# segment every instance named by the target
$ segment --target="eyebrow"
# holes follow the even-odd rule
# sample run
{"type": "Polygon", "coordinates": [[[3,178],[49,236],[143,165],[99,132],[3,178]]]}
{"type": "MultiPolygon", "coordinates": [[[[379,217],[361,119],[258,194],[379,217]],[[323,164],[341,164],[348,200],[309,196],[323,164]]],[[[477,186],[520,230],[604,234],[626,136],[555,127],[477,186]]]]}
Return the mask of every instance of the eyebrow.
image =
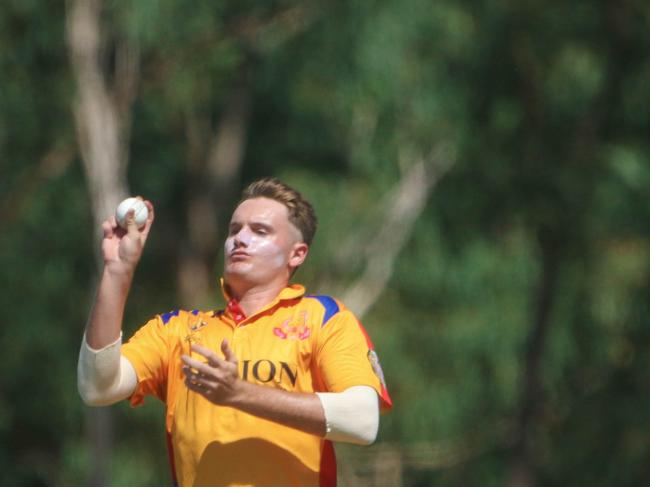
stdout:
{"type": "Polygon", "coordinates": [[[264,222],[254,221],[250,223],[251,228],[252,227],[259,227],[270,230],[273,230],[275,227],[271,224],[264,222]]]}
{"type": "MultiPolygon", "coordinates": [[[[249,222],[249,226],[254,227],[261,227],[267,229],[275,229],[274,225],[265,221],[259,221],[252,220],[254,221],[249,222]]],[[[240,221],[234,220],[229,223],[228,228],[232,228],[238,226],[243,226],[244,224],[240,221]]]]}

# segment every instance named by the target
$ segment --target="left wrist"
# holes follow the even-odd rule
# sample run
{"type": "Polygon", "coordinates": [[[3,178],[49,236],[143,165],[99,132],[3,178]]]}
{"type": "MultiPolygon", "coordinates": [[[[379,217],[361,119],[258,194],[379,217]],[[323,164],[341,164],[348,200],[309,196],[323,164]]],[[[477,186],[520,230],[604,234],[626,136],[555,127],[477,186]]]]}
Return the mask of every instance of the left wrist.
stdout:
{"type": "Polygon", "coordinates": [[[251,384],[248,382],[239,378],[238,377],[233,385],[232,393],[228,400],[228,406],[236,408],[246,403],[246,397],[248,396],[251,384]]]}

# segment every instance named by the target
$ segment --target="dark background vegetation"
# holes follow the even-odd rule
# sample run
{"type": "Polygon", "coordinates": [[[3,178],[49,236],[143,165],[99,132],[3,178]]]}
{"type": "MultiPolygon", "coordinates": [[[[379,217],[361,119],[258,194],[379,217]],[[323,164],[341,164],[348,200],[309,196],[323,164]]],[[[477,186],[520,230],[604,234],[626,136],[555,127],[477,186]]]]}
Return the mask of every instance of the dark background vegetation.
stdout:
{"type": "Polygon", "coordinates": [[[0,302],[4,318],[0,333],[0,486],[156,486],[169,484],[161,405],[151,401],[134,411],[125,404],[89,412],[76,392],[76,359],[97,277],[97,228],[122,196],[140,193],[153,201],[158,215],[129,300],[125,325],[126,337],[153,314],[184,306],[221,307],[217,283],[224,224],[243,185],[260,176],[275,175],[300,188],[316,207],[321,223],[308,264],[295,276],[310,288],[336,294],[358,310],[377,347],[396,408],[383,419],[377,444],[367,449],[340,447],[341,485],[468,486],[634,486],[650,484],[650,300],[650,138],[650,3],[642,0],[331,1],[85,0],[53,1],[3,0],[0,10],[0,302]]]}

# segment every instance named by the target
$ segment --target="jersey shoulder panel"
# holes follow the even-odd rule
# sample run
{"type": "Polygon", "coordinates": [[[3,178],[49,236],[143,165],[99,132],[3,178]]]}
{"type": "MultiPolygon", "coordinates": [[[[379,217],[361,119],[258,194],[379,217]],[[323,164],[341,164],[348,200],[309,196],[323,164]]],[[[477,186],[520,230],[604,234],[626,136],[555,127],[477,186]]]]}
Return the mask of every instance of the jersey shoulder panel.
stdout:
{"type": "MultiPolygon", "coordinates": [[[[168,312],[156,315],[162,325],[166,328],[172,329],[179,327],[185,327],[188,323],[199,320],[206,317],[206,312],[197,309],[187,310],[176,309],[168,312]]],[[[212,316],[212,312],[209,312],[210,316],[212,316]]]]}
{"type": "Polygon", "coordinates": [[[167,324],[171,320],[176,317],[186,317],[190,315],[197,316],[205,314],[205,312],[198,309],[194,309],[190,311],[186,310],[176,309],[159,315],[163,323],[163,324],[167,324]]]}
{"type": "Polygon", "coordinates": [[[159,315],[161,321],[163,325],[167,325],[172,319],[172,318],[176,317],[180,314],[180,310],[176,310],[170,311],[159,315]]]}
{"type": "Polygon", "coordinates": [[[326,295],[306,295],[305,299],[314,304],[314,306],[322,309],[322,318],[320,324],[321,328],[326,326],[331,319],[333,317],[341,311],[346,309],[342,303],[333,297],[326,295]]]}

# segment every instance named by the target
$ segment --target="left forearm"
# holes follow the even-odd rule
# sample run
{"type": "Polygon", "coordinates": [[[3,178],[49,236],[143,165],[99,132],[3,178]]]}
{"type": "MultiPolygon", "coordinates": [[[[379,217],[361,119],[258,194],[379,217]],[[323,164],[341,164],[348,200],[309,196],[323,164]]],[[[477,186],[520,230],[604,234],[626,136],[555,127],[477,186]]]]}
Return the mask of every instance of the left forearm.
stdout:
{"type": "Polygon", "coordinates": [[[247,382],[243,382],[239,391],[229,405],[235,408],[261,418],[269,420],[321,437],[326,434],[326,423],[323,408],[320,400],[316,394],[290,392],[247,382]]]}

